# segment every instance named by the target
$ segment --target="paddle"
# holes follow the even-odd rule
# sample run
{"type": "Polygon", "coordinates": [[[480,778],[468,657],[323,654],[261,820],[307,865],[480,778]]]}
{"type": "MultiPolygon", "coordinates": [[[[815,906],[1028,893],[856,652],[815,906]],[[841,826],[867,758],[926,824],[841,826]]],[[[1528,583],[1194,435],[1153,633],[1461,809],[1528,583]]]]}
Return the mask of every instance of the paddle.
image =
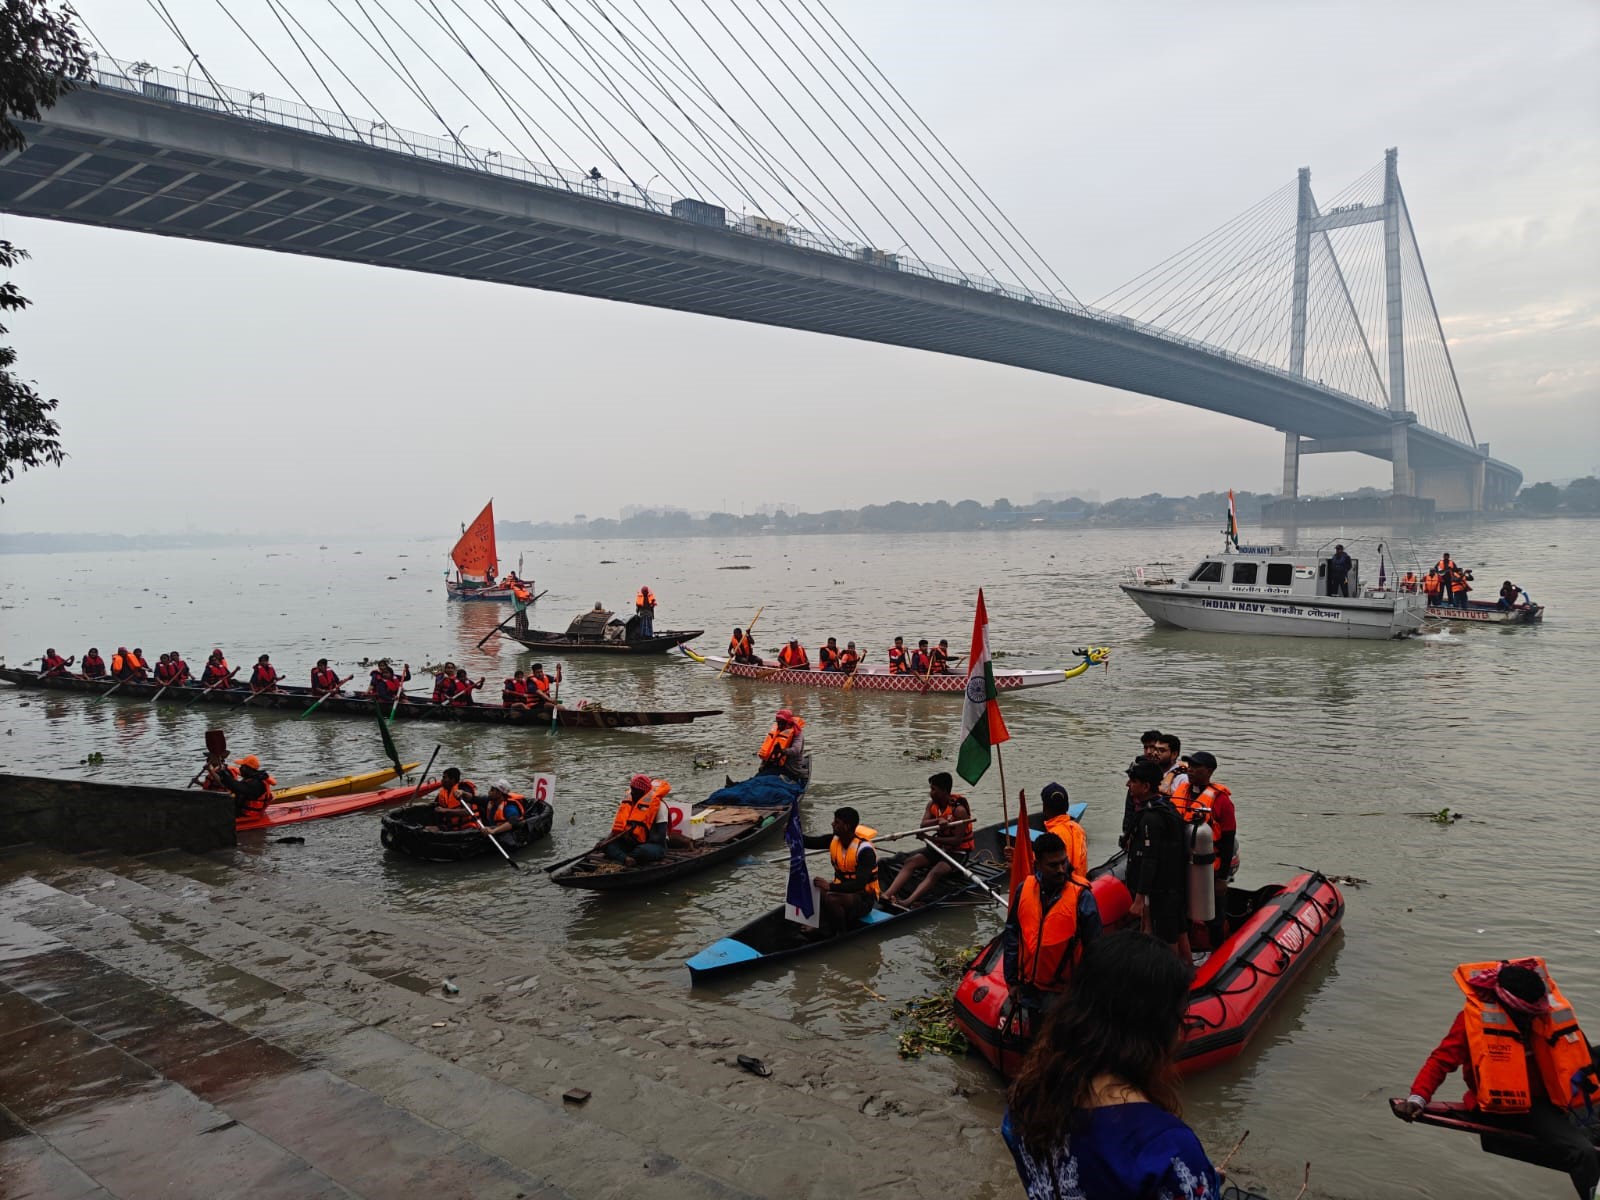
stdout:
{"type": "Polygon", "coordinates": [[[479,816],[476,810],[468,803],[466,808],[473,821],[495,846],[504,858],[508,866],[515,871],[521,872],[522,868],[511,857],[506,849],[490,831],[479,816]]]}
{"type": "Polygon", "coordinates": [[[118,690],[128,680],[124,679],[119,681],[106,691],[100,694],[91,700],[91,704],[96,703],[108,697],[118,690]]]}
{"type": "MultiPolygon", "coordinates": [[[[754,627],[764,610],[764,605],[757,608],[759,609],[755,615],[745,628],[745,633],[746,637],[750,637],[754,627]]],[[[728,658],[719,672],[719,677],[727,671],[729,666],[733,663],[733,656],[731,652],[728,658]]]]}
{"type": "Polygon", "coordinates": [[[324,692],[313,704],[301,714],[300,719],[307,717],[319,707],[326,699],[335,694],[343,685],[348,683],[354,678],[353,674],[339,681],[337,686],[324,692]]]}
{"type": "Polygon", "coordinates": [[[163,685],[151,699],[153,704],[172,685],[182,683],[181,679],[175,677],[163,685]]]}
{"type": "Polygon", "coordinates": [[[961,874],[987,894],[1004,909],[1008,910],[1009,906],[1007,900],[1003,898],[993,891],[964,866],[935,843],[928,841],[924,845],[942,857],[961,874]]]}
{"type": "Polygon", "coordinates": [[[207,772],[211,769],[210,758],[214,757],[221,762],[225,762],[227,753],[226,732],[218,728],[205,731],[205,742],[208,759],[206,766],[190,780],[185,789],[195,786],[207,772]]]}
{"type": "Polygon", "coordinates": [[[223,684],[231,681],[241,668],[236,666],[225,676],[197,692],[190,699],[191,704],[196,702],[199,698],[212,691],[223,684]]]}
{"type": "MultiPolygon", "coordinates": [[[[64,676],[68,674],[65,668],[71,667],[76,661],[76,656],[72,656],[64,661],[60,674],[64,676]]],[[[42,679],[46,677],[51,669],[47,668],[38,673],[37,678],[42,679]]]]}
{"type": "Polygon", "coordinates": [[[543,868],[548,875],[576,863],[601,850],[622,835],[621,831],[610,835],[589,849],[568,859],[543,868]]]}
{"type": "Polygon", "coordinates": [[[405,682],[410,678],[409,663],[403,664],[404,676],[400,679],[394,701],[388,719],[392,724],[399,704],[405,697],[405,682]]]}
{"type": "MultiPolygon", "coordinates": [[[[889,842],[936,831],[942,826],[933,825],[883,836],[874,836],[871,840],[874,846],[889,842]]],[[[786,854],[780,858],[775,858],[767,861],[773,864],[782,864],[790,862],[790,856],[786,854]]],[[[831,851],[827,848],[804,851],[806,856],[825,854],[831,851]]]]}
{"type": "Polygon", "coordinates": [[[525,612],[526,608],[537,602],[540,597],[547,593],[547,588],[533,596],[521,610],[514,611],[512,615],[501,622],[487,633],[476,645],[474,649],[481,649],[488,639],[498,633],[503,631],[506,625],[518,616],[518,611],[525,612]]]}

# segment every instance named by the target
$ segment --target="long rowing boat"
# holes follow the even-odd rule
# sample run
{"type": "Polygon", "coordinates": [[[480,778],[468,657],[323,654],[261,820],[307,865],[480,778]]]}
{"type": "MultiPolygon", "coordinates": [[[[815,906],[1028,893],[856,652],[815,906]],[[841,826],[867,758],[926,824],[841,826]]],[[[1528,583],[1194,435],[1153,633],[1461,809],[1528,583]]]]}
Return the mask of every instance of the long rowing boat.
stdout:
{"type": "MultiPolygon", "coordinates": [[[[941,693],[964,693],[968,678],[963,674],[930,674],[892,673],[884,666],[860,666],[852,674],[734,662],[720,656],[689,655],[697,661],[714,667],[727,676],[782,685],[918,694],[941,693]]],[[[1051,670],[994,670],[996,689],[1003,691],[1052,685],[1081,676],[1093,665],[1108,661],[1109,649],[1102,647],[1090,647],[1073,651],[1082,660],[1072,668],[1051,670]]]]}
{"type": "MultiPolygon", "coordinates": [[[[720,715],[721,710],[651,711],[610,710],[596,707],[508,708],[479,705],[437,705],[423,698],[410,698],[393,707],[395,720],[498,724],[534,727],[585,728],[624,728],[689,723],[698,718],[720,715]]],[[[194,684],[167,687],[164,699],[171,702],[191,701],[216,705],[241,706],[248,702],[253,709],[303,710],[321,695],[306,687],[286,687],[279,691],[254,693],[245,688],[204,689],[194,684]]],[[[162,689],[157,683],[124,681],[120,685],[70,676],[39,677],[35,671],[0,667],[0,679],[18,686],[101,695],[115,687],[117,698],[149,699],[162,689]]],[[[318,707],[317,712],[371,718],[377,711],[389,712],[393,701],[357,696],[331,696],[318,707]]]]}
{"type": "MultiPolygon", "coordinates": [[[[853,925],[831,936],[819,937],[786,917],[786,905],[779,905],[699,952],[686,962],[693,983],[700,983],[827,948],[870,933],[879,934],[957,901],[984,897],[977,884],[953,871],[947,874],[925,902],[917,908],[874,908],[853,925]]],[[[967,869],[986,887],[1004,895],[1010,868],[1004,857],[1005,835],[1015,836],[1015,822],[978,827],[974,831],[974,849],[966,863],[967,869]]],[[[879,857],[878,874],[881,889],[889,888],[907,858],[921,847],[901,853],[879,857]]],[[[1075,819],[1080,818],[1087,805],[1079,802],[1069,808],[1075,819]]]]}
{"type": "MultiPolygon", "coordinates": [[[[302,785],[276,790],[273,803],[285,803],[313,798],[348,795],[373,790],[393,779],[399,773],[392,766],[361,774],[351,775],[337,779],[302,785]]],[[[403,765],[403,770],[408,773],[422,765],[419,761],[403,765]]]]}
{"type": "Polygon", "coordinates": [[[520,643],[530,651],[564,655],[582,653],[621,655],[640,655],[666,653],[676,646],[703,635],[703,630],[662,631],[650,637],[611,641],[596,637],[586,637],[533,629],[522,633],[513,628],[503,628],[502,634],[520,643]]]}

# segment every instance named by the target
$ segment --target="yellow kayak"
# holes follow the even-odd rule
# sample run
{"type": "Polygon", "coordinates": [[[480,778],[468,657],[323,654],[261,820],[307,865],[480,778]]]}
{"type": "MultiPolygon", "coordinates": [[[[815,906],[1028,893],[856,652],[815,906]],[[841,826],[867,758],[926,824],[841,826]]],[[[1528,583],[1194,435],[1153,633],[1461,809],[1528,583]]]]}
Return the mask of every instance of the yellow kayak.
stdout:
{"type": "MultiPolygon", "coordinates": [[[[315,798],[348,795],[376,790],[384,783],[395,778],[398,773],[390,767],[362,774],[347,776],[342,778],[275,790],[273,803],[277,803],[315,798]]],[[[403,765],[406,772],[414,771],[422,764],[415,762],[403,765]]]]}

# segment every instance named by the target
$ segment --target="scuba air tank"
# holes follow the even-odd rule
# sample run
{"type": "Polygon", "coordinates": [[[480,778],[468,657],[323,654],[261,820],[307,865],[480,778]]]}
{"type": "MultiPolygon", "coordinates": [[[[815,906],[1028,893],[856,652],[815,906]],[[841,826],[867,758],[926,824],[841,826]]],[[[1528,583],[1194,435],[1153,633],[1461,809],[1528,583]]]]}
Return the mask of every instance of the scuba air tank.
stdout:
{"type": "Polygon", "coordinates": [[[1190,827],[1190,861],[1188,881],[1189,920],[1193,922],[1208,922],[1215,919],[1214,863],[1215,859],[1213,835],[1209,825],[1202,823],[1190,827]]]}

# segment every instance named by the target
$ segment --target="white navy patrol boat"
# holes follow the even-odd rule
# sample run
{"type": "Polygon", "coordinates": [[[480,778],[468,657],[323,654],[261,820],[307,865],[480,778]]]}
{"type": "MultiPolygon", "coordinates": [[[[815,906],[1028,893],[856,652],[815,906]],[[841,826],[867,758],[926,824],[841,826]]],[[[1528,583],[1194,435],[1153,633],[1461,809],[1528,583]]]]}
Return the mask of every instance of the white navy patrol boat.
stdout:
{"type": "Polygon", "coordinates": [[[1364,578],[1361,560],[1352,553],[1353,563],[1339,595],[1328,595],[1329,562],[1335,550],[1334,542],[1313,550],[1289,549],[1279,545],[1234,545],[1196,565],[1185,579],[1170,579],[1162,569],[1138,568],[1122,589],[1157,624],[1199,631],[1299,637],[1386,639],[1410,636],[1419,630],[1426,614],[1426,596],[1392,586],[1382,544],[1376,547],[1379,581],[1370,585],[1364,578]]]}

